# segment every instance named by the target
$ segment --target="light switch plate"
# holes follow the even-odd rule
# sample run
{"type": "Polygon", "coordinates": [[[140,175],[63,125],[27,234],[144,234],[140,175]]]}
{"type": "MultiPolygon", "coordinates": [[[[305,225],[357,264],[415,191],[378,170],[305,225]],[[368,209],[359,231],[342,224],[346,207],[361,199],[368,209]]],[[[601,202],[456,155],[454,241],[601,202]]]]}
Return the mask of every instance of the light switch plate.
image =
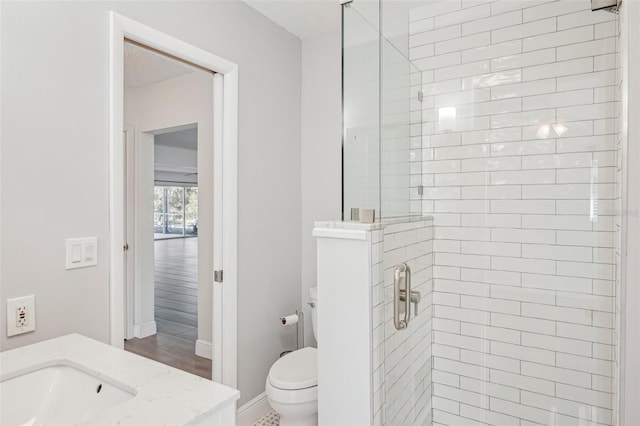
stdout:
{"type": "Polygon", "coordinates": [[[34,331],[36,327],[35,310],[35,298],[33,294],[28,296],[20,297],[19,298],[7,299],[7,335],[8,337],[32,331],[34,331]]]}
{"type": "Polygon", "coordinates": [[[93,266],[97,265],[97,255],[98,251],[97,242],[97,237],[90,237],[86,238],[82,238],[66,239],[66,270],[93,266]]]}

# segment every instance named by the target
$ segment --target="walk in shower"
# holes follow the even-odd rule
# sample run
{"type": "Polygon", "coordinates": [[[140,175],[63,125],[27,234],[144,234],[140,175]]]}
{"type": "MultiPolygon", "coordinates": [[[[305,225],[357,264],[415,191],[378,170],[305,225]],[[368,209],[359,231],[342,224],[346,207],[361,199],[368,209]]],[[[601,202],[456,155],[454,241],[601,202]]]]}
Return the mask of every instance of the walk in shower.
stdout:
{"type": "Polygon", "coordinates": [[[618,128],[619,52],[620,48],[618,15],[608,10],[591,11],[591,0],[465,0],[381,1],[354,0],[343,5],[343,219],[349,220],[353,208],[375,209],[378,221],[385,225],[377,241],[381,241],[380,285],[372,280],[372,386],[371,413],[375,424],[394,425],[432,424],[453,425],[618,425],[619,317],[620,203],[621,147],[618,128]],[[413,317],[404,330],[394,326],[393,266],[404,261],[410,266],[422,300],[407,305],[413,317]]]}

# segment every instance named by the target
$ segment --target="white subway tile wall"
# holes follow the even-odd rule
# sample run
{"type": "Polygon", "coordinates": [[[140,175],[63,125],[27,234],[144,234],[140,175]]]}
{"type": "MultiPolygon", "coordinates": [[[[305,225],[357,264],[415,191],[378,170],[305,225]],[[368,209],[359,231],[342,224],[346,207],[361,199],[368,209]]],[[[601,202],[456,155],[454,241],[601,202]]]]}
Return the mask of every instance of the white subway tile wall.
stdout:
{"type": "MultiPolygon", "coordinates": [[[[417,195],[417,185],[425,185],[424,193],[412,207],[417,212],[434,215],[434,276],[432,340],[433,422],[440,424],[614,424],[617,313],[615,260],[619,258],[619,220],[616,216],[620,196],[615,184],[619,182],[621,142],[616,134],[617,38],[616,16],[603,11],[590,12],[590,0],[508,0],[482,1],[440,0],[410,12],[410,57],[420,69],[425,100],[411,109],[421,114],[422,147],[414,147],[411,157],[422,177],[412,180],[411,195],[417,195]]],[[[386,396],[387,414],[399,412],[394,397],[409,405],[414,398],[390,388],[386,396]]],[[[394,416],[386,418],[388,424],[409,424],[394,416]]]]}
{"type": "Polygon", "coordinates": [[[433,222],[430,218],[385,225],[384,229],[373,234],[373,251],[375,260],[372,265],[373,302],[372,311],[373,327],[374,425],[429,425],[432,421],[432,372],[431,349],[432,342],[433,246],[433,222]],[[393,267],[402,262],[407,263],[412,273],[412,289],[422,293],[416,316],[412,305],[412,317],[406,330],[396,330],[393,321],[393,267]]]}

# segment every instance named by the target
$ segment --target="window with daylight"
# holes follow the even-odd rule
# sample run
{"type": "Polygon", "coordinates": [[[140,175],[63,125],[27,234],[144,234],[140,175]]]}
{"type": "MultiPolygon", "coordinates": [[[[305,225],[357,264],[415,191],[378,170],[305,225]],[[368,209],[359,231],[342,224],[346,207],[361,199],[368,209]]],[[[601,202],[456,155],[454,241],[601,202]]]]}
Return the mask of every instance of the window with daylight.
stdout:
{"type": "Polygon", "coordinates": [[[197,236],[198,232],[198,187],[170,186],[154,186],[154,233],[155,239],[193,236],[197,236]]]}

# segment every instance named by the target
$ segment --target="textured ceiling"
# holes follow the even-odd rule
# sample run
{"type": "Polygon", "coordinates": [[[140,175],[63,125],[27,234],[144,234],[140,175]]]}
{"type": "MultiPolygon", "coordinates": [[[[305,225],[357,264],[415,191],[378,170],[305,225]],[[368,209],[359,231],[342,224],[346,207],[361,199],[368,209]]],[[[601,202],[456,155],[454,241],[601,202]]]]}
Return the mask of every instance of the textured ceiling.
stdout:
{"type": "Polygon", "coordinates": [[[338,0],[244,0],[244,2],[274,22],[301,39],[326,33],[339,30],[341,23],[341,7],[338,0]]]}
{"type": "Polygon", "coordinates": [[[125,42],[124,51],[124,82],[125,86],[134,88],[141,87],[193,72],[199,69],[178,60],[161,54],[154,51],[129,42],[125,42]]]}

